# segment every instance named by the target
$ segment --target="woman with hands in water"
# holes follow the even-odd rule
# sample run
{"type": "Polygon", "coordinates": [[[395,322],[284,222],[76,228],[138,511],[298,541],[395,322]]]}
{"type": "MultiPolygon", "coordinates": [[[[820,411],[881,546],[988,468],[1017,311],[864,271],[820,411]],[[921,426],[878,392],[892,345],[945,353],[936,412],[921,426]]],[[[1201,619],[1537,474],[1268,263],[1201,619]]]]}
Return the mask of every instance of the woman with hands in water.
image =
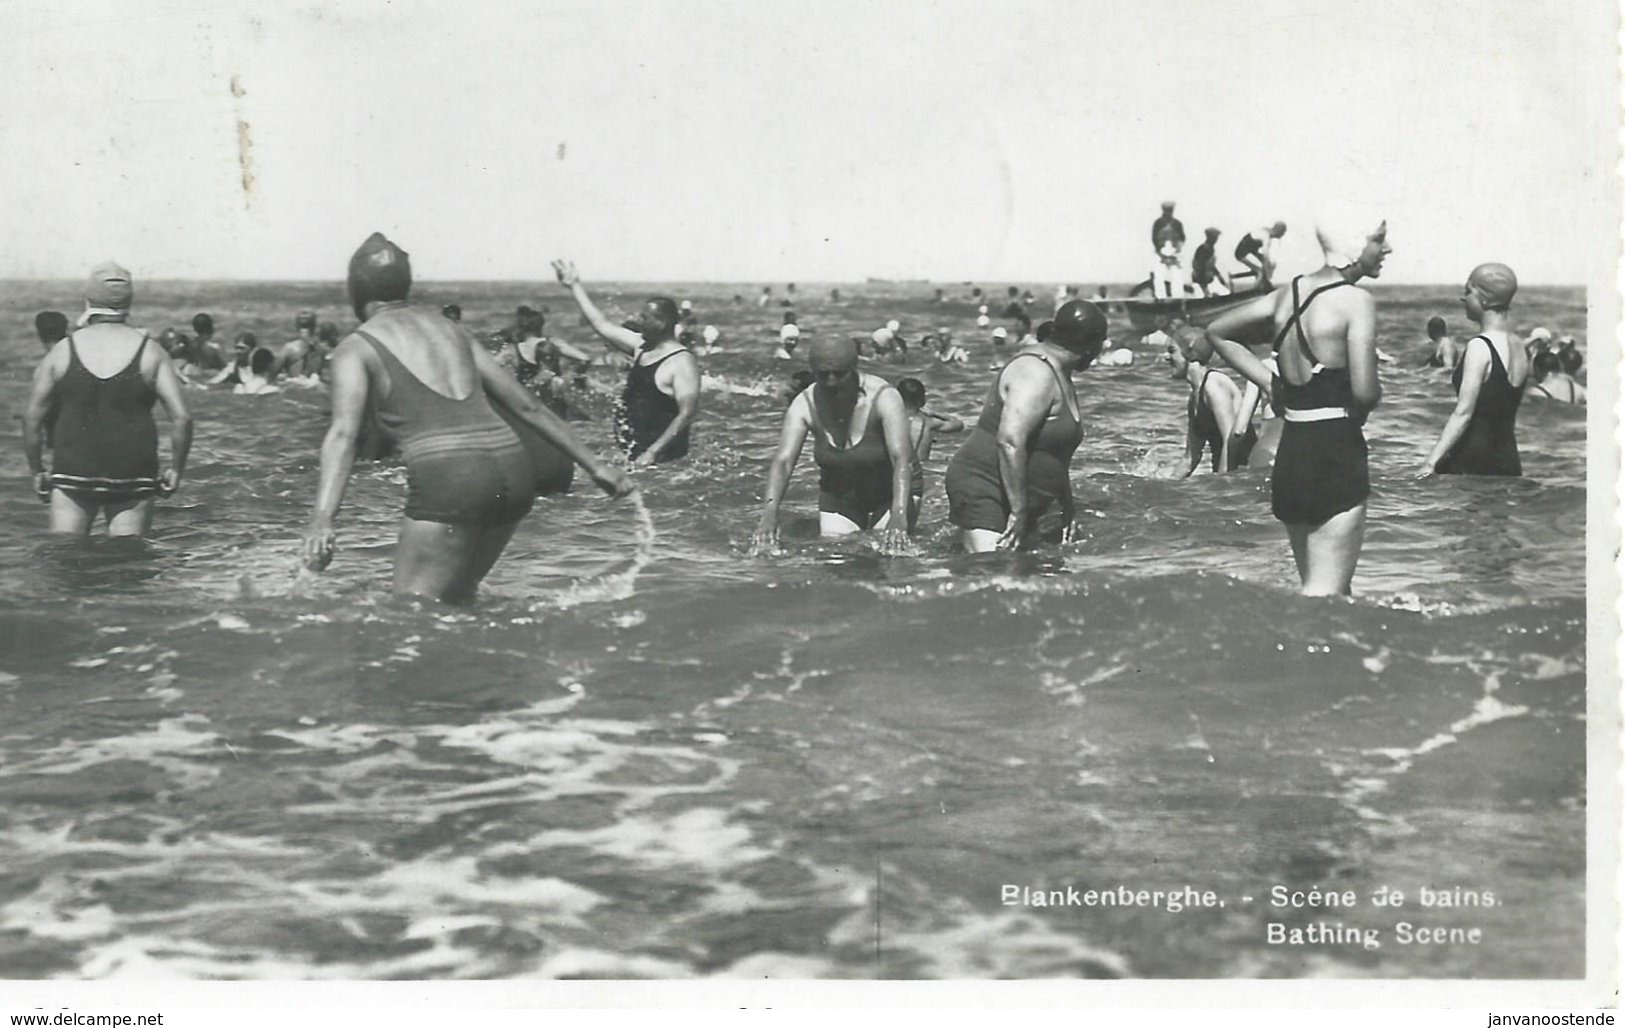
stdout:
{"type": "Polygon", "coordinates": [[[785,414],[778,448],[770,464],[761,517],[752,542],[752,553],[770,553],[778,547],[778,508],[809,432],[814,435],[814,456],[820,473],[819,505],[820,536],[829,539],[872,529],[880,529],[882,552],[908,552],[922,484],[916,475],[907,409],[900,394],[882,378],[859,371],[857,347],[850,339],[820,338],[813,343],[808,357],[814,383],[794,397],[785,414]]]}
{"type": "Polygon", "coordinates": [[[1093,303],[1077,300],[1066,303],[1056,312],[1048,339],[1019,351],[994,377],[975,427],[948,467],[945,484],[950,504],[950,520],[961,529],[964,548],[971,553],[1017,549],[1034,530],[1039,517],[1053,505],[1059,505],[1063,543],[1073,540],[1075,506],[1070,480],[1070,461],[1084,433],[1072,375],[1090,366],[1099,355],[1107,334],[1106,316],[1093,303]]]}
{"type": "Polygon", "coordinates": [[[1364,421],[1380,400],[1375,341],[1375,303],[1370,293],[1354,284],[1364,277],[1376,278],[1390,249],[1386,239],[1386,223],[1379,215],[1352,208],[1328,213],[1316,230],[1326,261],[1322,268],[1218,317],[1206,330],[1206,341],[1229,363],[1281,407],[1284,425],[1271,476],[1272,513],[1286,526],[1304,595],[1348,595],[1363,540],[1369,484],[1364,421]],[[1260,322],[1273,325],[1278,377],[1234,337],[1260,322]]]}

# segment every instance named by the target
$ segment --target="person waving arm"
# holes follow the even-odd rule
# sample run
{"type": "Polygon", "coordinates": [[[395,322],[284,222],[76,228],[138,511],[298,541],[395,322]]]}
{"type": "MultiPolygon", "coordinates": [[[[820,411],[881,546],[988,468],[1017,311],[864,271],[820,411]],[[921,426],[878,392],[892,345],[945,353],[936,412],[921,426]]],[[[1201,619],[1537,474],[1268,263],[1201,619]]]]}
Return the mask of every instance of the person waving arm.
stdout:
{"type": "Polygon", "coordinates": [[[635,355],[644,342],[642,336],[609,320],[590,298],[581,282],[580,277],[573,263],[565,260],[555,260],[553,265],[558,281],[567,288],[594,330],[604,341],[616,349],[628,355],[635,355]]]}

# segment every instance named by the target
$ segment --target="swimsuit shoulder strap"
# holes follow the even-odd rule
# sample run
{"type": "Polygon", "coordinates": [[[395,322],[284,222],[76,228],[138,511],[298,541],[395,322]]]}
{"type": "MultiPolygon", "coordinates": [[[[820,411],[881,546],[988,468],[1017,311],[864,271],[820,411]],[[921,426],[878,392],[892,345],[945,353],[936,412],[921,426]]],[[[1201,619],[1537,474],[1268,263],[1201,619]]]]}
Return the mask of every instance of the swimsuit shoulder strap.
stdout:
{"type": "Polygon", "coordinates": [[[390,376],[390,391],[392,395],[400,381],[405,381],[422,389],[432,392],[396,355],[376,337],[364,329],[357,328],[355,333],[367,341],[385,364],[390,376]]]}
{"type": "MultiPolygon", "coordinates": [[[[1063,409],[1075,420],[1080,420],[1080,414],[1074,410],[1068,400],[1069,392],[1058,368],[1044,354],[1034,351],[1028,351],[1017,355],[1005,366],[1005,370],[1018,359],[1022,357],[1032,357],[1040,360],[1049,370],[1052,378],[1060,391],[1061,404],[1063,409]]],[[[999,375],[1002,380],[1003,369],[999,375]]]]}
{"type": "Polygon", "coordinates": [[[1297,276],[1290,282],[1294,306],[1293,313],[1277,335],[1273,347],[1274,351],[1278,353],[1282,343],[1289,331],[1295,330],[1297,340],[1303,352],[1312,365],[1320,364],[1309,345],[1302,327],[1301,319],[1315,299],[1325,292],[1344,286],[1352,286],[1352,282],[1342,279],[1319,286],[1300,302],[1299,297],[1299,284],[1303,276],[1297,276]]]}

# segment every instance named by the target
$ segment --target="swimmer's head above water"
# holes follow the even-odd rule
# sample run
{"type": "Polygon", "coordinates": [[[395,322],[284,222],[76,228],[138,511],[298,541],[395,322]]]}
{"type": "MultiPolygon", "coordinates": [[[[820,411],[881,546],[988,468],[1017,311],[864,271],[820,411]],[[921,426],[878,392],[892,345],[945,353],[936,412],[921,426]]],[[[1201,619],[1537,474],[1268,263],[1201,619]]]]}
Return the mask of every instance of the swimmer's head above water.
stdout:
{"type": "Polygon", "coordinates": [[[657,296],[646,300],[636,319],[638,326],[637,332],[644,337],[646,342],[653,343],[674,337],[675,330],[680,318],[680,311],[677,303],[669,297],[657,296]]]}
{"type": "Polygon", "coordinates": [[[1073,300],[1064,304],[1054,313],[1054,324],[1049,342],[1080,358],[1080,368],[1087,368],[1099,355],[1108,332],[1107,319],[1096,305],[1087,301],[1073,300]]]}
{"type": "Polygon", "coordinates": [[[133,281],[128,271],[113,261],[106,261],[93,268],[87,280],[84,297],[88,309],[98,312],[128,312],[133,300],[133,281]]]}
{"type": "Polygon", "coordinates": [[[302,331],[307,330],[314,331],[317,327],[317,316],[314,311],[308,310],[302,310],[297,314],[295,322],[296,329],[302,331]]]}
{"type": "Polygon", "coordinates": [[[451,321],[458,322],[462,321],[462,309],[458,303],[449,303],[442,306],[441,311],[442,315],[451,321]]]}
{"type": "Polygon", "coordinates": [[[364,241],[350,259],[347,277],[347,288],[352,308],[359,319],[366,320],[366,308],[369,303],[402,301],[408,298],[412,282],[409,254],[380,233],[375,232],[364,241]]]}
{"type": "Polygon", "coordinates": [[[41,343],[48,347],[68,335],[69,321],[66,315],[58,311],[50,310],[37,313],[34,322],[37,334],[41,343]]]}
{"type": "Polygon", "coordinates": [[[317,331],[317,339],[330,348],[336,346],[339,340],[339,331],[337,325],[332,322],[322,322],[317,331]]]}
{"type": "Polygon", "coordinates": [[[206,313],[199,313],[194,316],[191,323],[194,332],[200,337],[206,338],[212,336],[215,331],[215,326],[211,316],[206,313]]]}
{"type": "Polygon", "coordinates": [[[1517,276],[1509,266],[1496,262],[1487,262],[1473,269],[1463,290],[1463,302],[1470,317],[1478,320],[1474,313],[1493,312],[1505,313],[1509,309],[1518,288],[1517,276]]]}
{"type": "Polygon", "coordinates": [[[907,377],[902,379],[897,383],[896,387],[905,405],[909,410],[916,411],[922,410],[926,402],[927,396],[925,386],[918,378],[907,377]]]}
{"type": "Polygon", "coordinates": [[[1434,316],[1429,319],[1426,326],[1427,335],[1430,340],[1437,340],[1443,337],[1447,331],[1447,325],[1444,319],[1438,316],[1434,316]]]}
{"type": "Polygon", "coordinates": [[[855,397],[859,380],[857,345],[852,340],[832,337],[823,337],[813,341],[808,351],[808,363],[816,384],[821,390],[834,397],[855,397]]]}
{"type": "MultiPolygon", "coordinates": [[[[1327,266],[1339,270],[1354,268],[1362,275],[1374,278],[1379,277],[1383,260],[1391,250],[1386,241],[1387,223],[1380,211],[1366,205],[1344,203],[1331,206],[1317,220],[1316,235],[1323,252],[1327,266]]],[[[1285,225],[1277,221],[1276,226],[1284,235],[1285,225]]]]}

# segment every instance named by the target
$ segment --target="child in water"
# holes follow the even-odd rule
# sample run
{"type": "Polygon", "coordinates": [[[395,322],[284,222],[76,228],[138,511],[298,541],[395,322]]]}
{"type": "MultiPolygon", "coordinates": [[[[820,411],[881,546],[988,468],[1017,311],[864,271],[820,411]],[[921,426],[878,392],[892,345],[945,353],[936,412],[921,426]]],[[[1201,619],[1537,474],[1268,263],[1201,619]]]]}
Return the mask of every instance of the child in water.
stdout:
{"type": "Polygon", "coordinates": [[[922,462],[929,458],[935,436],[939,434],[956,434],[965,430],[965,424],[959,417],[938,414],[924,410],[927,395],[923,383],[915,378],[909,377],[898,381],[897,389],[907,411],[909,420],[909,433],[916,460],[922,462]]]}

